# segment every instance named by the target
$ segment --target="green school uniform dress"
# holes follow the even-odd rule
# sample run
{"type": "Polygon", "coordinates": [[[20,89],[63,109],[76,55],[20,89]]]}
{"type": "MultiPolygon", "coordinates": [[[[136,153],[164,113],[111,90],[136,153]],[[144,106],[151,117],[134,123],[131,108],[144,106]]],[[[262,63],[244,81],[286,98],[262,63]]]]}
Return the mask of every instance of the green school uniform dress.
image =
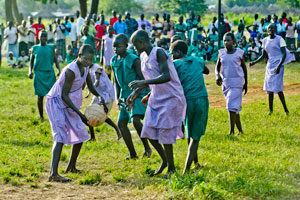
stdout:
{"type": "Polygon", "coordinates": [[[218,59],[218,46],[214,45],[213,47],[210,46],[210,48],[214,48],[212,50],[212,52],[210,61],[212,61],[216,62],[218,59]]]}
{"type": "Polygon", "coordinates": [[[218,42],[218,34],[212,35],[214,34],[209,34],[208,37],[210,40],[215,40],[213,41],[218,42]]]}
{"type": "Polygon", "coordinates": [[[47,45],[43,46],[39,45],[35,45],[32,49],[32,52],[35,58],[33,66],[34,74],[34,83],[35,95],[42,96],[46,96],[56,81],[56,78],[55,73],[53,67],[54,59],[54,55],[53,53],[54,49],[54,45],[47,45]]]}
{"type": "Polygon", "coordinates": [[[189,20],[188,21],[187,23],[188,37],[191,41],[192,42],[194,40],[198,40],[198,31],[196,27],[198,27],[198,22],[195,18],[193,21],[189,20]]]}
{"type": "MultiPolygon", "coordinates": [[[[95,52],[96,55],[96,49],[95,40],[91,39],[93,38],[93,36],[89,34],[86,36],[84,36],[80,39],[82,39],[83,44],[88,44],[92,46],[95,52]]],[[[95,64],[96,59],[94,55],[93,61],[95,64]]]]}
{"type": "MultiPolygon", "coordinates": [[[[123,59],[118,59],[118,56],[116,55],[112,58],[111,63],[112,68],[117,82],[120,87],[120,94],[119,98],[125,103],[128,97],[133,91],[128,85],[131,82],[135,80],[140,80],[133,65],[135,60],[140,58],[139,57],[133,54],[128,51],[126,57],[123,59]]],[[[140,115],[144,116],[145,114],[146,108],[141,102],[142,98],[150,92],[149,88],[148,90],[144,90],[135,101],[133,107],[130,112],[125,109],[122,106],[118,118],[118,120],[129,120],[135,115],[140,115]]]]}
{"type": "Polygon", "coordinates": [[[197,56],[198,52],[199,54],[199,50],[198,46],[190,45],[188,48],[188,50],[187,55],[190,56],[197,56]]]}
{"type": "Polygon", "coordinates": [[[208,94],[205,85],[204,81],[203,72],[205,64],[204,60],[193,56],[190,56],[183,59],[175,60],[174,65],[183,88],[187,104],[186,117],[184,121],[184,125],[187,133],[187,138],[192,138],[197,141],[201,140],[200,139],[205,133],[208,117],[209,103],[208,98],[208,94]]]}
{"type": "Polygon", "coordinates": [[[175,30],[179,30],[184,32],[175,32],[175,35],[177,35],[181,37],[181,40],[185,41],[185,37],[186,25],[185,24],[181,24],[179,23],[175,25],[175,30]]]}
{"type": "Polygon", "coordinates": [[[198,57],[202,59],[204,59],[205,55],[206,57],[206,52],[204,48],[201,50],[199,49],[196,55],[196,57],[198,57]]]}

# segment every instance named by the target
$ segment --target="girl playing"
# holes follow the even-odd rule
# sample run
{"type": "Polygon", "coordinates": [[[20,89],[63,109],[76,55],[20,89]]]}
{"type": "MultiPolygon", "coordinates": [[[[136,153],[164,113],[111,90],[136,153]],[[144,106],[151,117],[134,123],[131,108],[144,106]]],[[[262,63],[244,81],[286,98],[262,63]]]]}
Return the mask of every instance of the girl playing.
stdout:
{"type": "Polygon", "coordinates": [[[41,31],[39,37],[40,45],[33,45],[31,59],[30,57],[29,78],[32,79],[33,77],[33,69],[34,71],[34,83],[35,95],[38,95],[37,103],[41,121],[44,119],[43,114],[43,100],[54,84],[56,80],[55,73],[53,67],[53,62],[55,62],[56,67],[58,71],[57,76],[60,74],[60,70],[58,62],[56,57],[54,45],[47,44],[47,31],[41,31]]]}
{"type": "MultiPolygon", "coordinates": [[[[141,69],[140,59],[135,55],[127,51],[128,41],[128,37],[124,34],[118,34],[113,42],[114,50],[116,54],[112,59],[111,64],[114,72],[116,91],[118,102],[119,110],[120,110],[118,118],[118,126],[121,132],[126,145],[128,149],[130,154],[130,158],[136,159],[137,156],[132,140],[129,128],[128,127],[128,123],[132,120],[135,129],[140,137],[143,126],[142,122],[141,122],[145,115],[146,107],[141,103],[141,99],[145,96],[146,93],[141,94],[139,97],[139,101],[137,101],[132,105],[132,109],[130,111],[124,107],[122,107],[128,98],[132,91],[128,85],[131,82],[135,80],[143,80],[144,78],[141,69]]],[[[145,152],[143,156],[151,156],[152,151],[150,147],[146,138],[141,138],[142,142],[144,146],[145,152]]]]}
{"type": "Polygon", "coordinates": [[[179,40],[172,44],[170,48],[172,56],[174,61],[174,65],[183,88],[185,97],[187,104],[186,117],[184,123],[186,129],[189,147],[188,150],[188,154],[186,160],[185,168],[183,173],[189,172],[192,163],[193,161],[198,169],[202,166],[198,162],[198,158],[197,151],[200,139],[204,135],[206,128],[208,117],[209,104],[207,91],[205,86],[203,74],[209,74],[209,69],[205,65],[204,60],[193,56],[186,57],[188,46],[184,41],[179,40]]]}
{"type": "Polygon", "coordinates": [[[243,133],[242,127],[241,125],[239,111],[241,110],[242,96],[243,90],[245,91],[244,96],[247,92],[247,69],[243,57],[244,51],[240,49],[234,48],[235,39],[233,33],[226,33],[224,36],[224,42],[225,48],[219,50],[219,57],[216,66],[216,81],[217,85],[222,86],[223,93],[225,97],[226,101],[226,108],[229,112],[230,124],[230,132],[228,136],[234,134],[234,128],[236,124],[239,132],[243,133]],[[219,74],[221,70],[221,75],[219,74]]]}
{"type": "Polygon", "coordinates": [[[104,63],[105,69],[106,74],[107,74],[109,79],[111,80],[111,70],[112,72],[111,65],[111,60],[112,58],[115,54],[113,50],[113,41],[115,37],[114,33],[113,35],[113,31],[114,31],[112,26],[108,26],[107,30],[108,34],[103,36],[102,41],[102,52],[101,56],[100,63],[104,63]]]}
{"type": "MultiPolygon", "coordinates": [[[[103,70],[104,69],[97,64],[93,64],[91,67],[90,72],[91,77],[95,87],[97,91],[104,99],[106,106],[107,104],[108,112],[112,111],[111,110],[115,99],[115,94],[114,87],[107,75],[103,70]]],[[[119,139],[122,137],[120,132],[116,124],[109,118],[108,118],[104,121],[111,126],[116,130],[118,138],[119,139]]],[[[91,140],[95,140],[95,136],[93,127],[89,127],[91,134],[91,140]]],[[[93,102],[91,103],[100,103],[99,99],[95,96],[93,98],[93,102]]]]}
{"type": "MultiPolygon", "coordinates": [[[[51,173],[48,181],[66,182],[70,180],[59,175],[58,172],[58,166],[61,154],[62,148],[64,144],[73,145],[71,157],[66,172],[76,173],[80,171],[76,169],[76,162],[83,142],[89,139],[89,135],[85,125],[88,125],[88,121],[85,116],[79,110],[82,104],[82,89],[84,82],[86,82],[90,91],[96,96],[100,96],[94,87],[89,72],[89,67],[92,63],[94,55],[94,49],[89,45],[83,45],[79,51],[78,59],[65,67],[61,75],[47,95],[46,108],[52,130],[54,141],[52,153],[51,173]]],[[[101,96],[101,101],[104,105],[105,111],[108,112],[103,98],[101,96]]]]}
{"type": "Polygon", "coordinates": [[[294,56],[292,55],[286,47],[286,44],[284,40],[281,36],[275,35],[276,29],[276,24],[269,24],[268,31],[269,37],[264,38],[262,43],[263,53],[258,59],[254,61],[249,63],[250,67],[254,65],[259,62],[267,56],[268,58],[265,75],[264,85],[263,89],[268,92],[269,100],[269,114],[272,114],[273,110],[273,105],[274,93],[277,93],[284,108],[285,112],[288,116],[289,112],[286,105],[285,98],[283,92],[283,85],[284,65],[290,62],[295,60],[294,56]]]}
{"type": "Polygon", "coordinates": [[[145,105],[148,100],[148,105],[141,137],[149,139],[151,143],[157,151],[162,159],[162,163],[159,169],[155,171],[154,175],[160,174],[168,165],[168,174],[167,176],[175,172],[175,169],[173,157],[173,149],[172,144],[176,142],[176,139],[184,137],[180,126],[185,117],[186,103],[182,87],[172,61],[168,54],[164,49],[157,47],[153,47],[146,31],[138,30],[132,35],[131,40],[132,43],[141,55],[142,67],[142,72],[146,80],[137,80],[130,83],[130,87],[136,89],[135,91],[128,100],[128,104],[132,104],[132,103],[137,95],[141,90],[150,86],[151,92],[141,100],[145,105]],[[160,145],[163,144],[164,148],[160,145]]]}

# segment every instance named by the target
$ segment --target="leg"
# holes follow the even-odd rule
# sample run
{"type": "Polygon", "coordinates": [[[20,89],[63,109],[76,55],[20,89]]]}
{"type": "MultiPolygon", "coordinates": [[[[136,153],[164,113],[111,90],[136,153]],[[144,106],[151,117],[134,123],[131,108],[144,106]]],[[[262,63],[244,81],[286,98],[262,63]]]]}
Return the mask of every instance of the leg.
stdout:
{"type": "Polygon", "coordinates": [[[186,160],[185,168],[183,172],[183,174],[184,174],[189,171],[192,163],[195,159],[195,158],[197,155],[197,151],[199,143],[200,142],[193,139],[192,140],[189,144],[189,148],[188,153],[186,160]]]}
{"type": "Polygon", "coordinates": [[[105,122],[114,128],[117,134],[118,138],[118,141],[121,137],[122,139],[122,136],[118,127],[110,118],[107,118],[105,121],[105,122]]]}
{"type": "MultiPolygon", "coordinates": [[[[143,116],[136,115],[134,116],[133,117],[133,123],[134,127],[136,130],[139,136],[141,136],[142,128],[143,128],[143,124],[141,123],[142,117],[143,116]]],[[[145,138],[141,138],[142,142],[144,146],[145,152],[143,156],[144,157],[150,157],[152,153],[152,151],[150,147],[147,139],[145,138]]]]}
{"type": "Polygon", "coordinates": [[[58,166],[62,150],[63,146],[63,143],[54,142],[52,152],[52,156],[51,169],[50,174],[49,181],[64,182],[70,181],[71,180],[60,176],[58,173],[58,166]]]}
{"type": "Polygon", "coordinates": [[[90,134],[91,136],[90,141],[95,141],[96,139],[95,140],[94,128],[91,126],[89,126],[90,134]]]}
{"type": "MultiPolygon", "coordinates": [[[[196,154],[193,161],[195,162],[193,163],[197,166],[195,167],[202,167],[199,165],[198,158],[198,154],[196,150],[196,154]]],[[[190,145],[190,138],[188,138],[188,139],[187,142],[188,140],[188,145],[190,145]]]]}
{"type": "Polygon", "coordinates": [[[168,173],[174,173],[176,171],[175,168],[174,163],[173,152],[173,148],[172,144],[164,144],[164,148],[165,150],[168,163],[168,173]]]}
{"type": "Polygon", "coordinates": [[[278,95],[283,106],[284,108],[284,110],[288,116],[289,112],[287,108],[285,100],[284,93],[281,91],[282,92],[278,92],[278,95]]]}
{"type": "Polygon", "coordinates": [[[160,168],[155,171],[154,175],[157,175],[163,172],[163,170],[167,167],[168,163],[167,159],[166,154],[161,144],[158,143],[158,140],[153,140],[149,139],[150,142],[159,154],[162,159],[162,163],[160,167],[160,168]]]}
{"type": "Polygon", "coordinates": [[[269,114],[270,116],[273,112],[273,104],[274,94],[275,93],[271,92],[268,94],[269,96],[268,95],[269,99],[269,114]]]}
{"type": "Polygon", "coordinates": [[[82,143],[77,143],[79,144],[74,144],[72,147],[72,151],[69,163],[67,168],[66,173],[69,172],[76,173],[80,172],[80,171],[76,169],[76,162],[82,146],[82,143]]]}
{"type": "Polygon", "coordinates": [[[39,113],[40,115],[40,119],[43,120],[44,119],[43,114],[43,98],[45,97],[41,96],[38,96],[38,101],[37,101],[39,113]]]}
{"type": "Polygon", "coordinates": [[[242,127],[240,119],[240,115],[238,114],[236,114],[236,124],[237,128],[240,133],[243,133],[242,127]]]}
{"type": "Polygon", "coordinates": [[[236,122],[236,113],[235,113],[231,111],[229,111],[230,125],[230,134],[229,132],[228,137],[229,135],[233,135],[234,133],[234,129],[236,122]]]}
{"type": "Polygon", "coordinates": [[[118,122],[118,126],[120,130],[125,143],[128,149],[130,154],[130,158],[137,158],[137,156],[132,140],[130,132],[127,125],[128,125],[128,119],[126,120],[119,120],[118,122]]]}

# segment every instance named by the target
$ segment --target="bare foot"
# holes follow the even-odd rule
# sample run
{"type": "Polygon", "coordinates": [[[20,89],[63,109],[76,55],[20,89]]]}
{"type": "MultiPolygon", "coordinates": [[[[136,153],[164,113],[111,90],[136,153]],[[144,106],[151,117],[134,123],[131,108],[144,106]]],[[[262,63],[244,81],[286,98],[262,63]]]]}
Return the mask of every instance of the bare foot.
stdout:
{"type": "Polygon", "coordinates": [[[205,165],[200,165],[199,163],[195,163],[195,168],[193,169],[199,170],[205,167],[203,166],[205,165]]]}
{"type": "Polygon", "coordinates": [[[234,132],[230,132],[227,136],[233,136],[234,134],[234,132]]]}
{"type": "Polygon", "coordinates": [[[74,167],[68,167],[65,173],[69,173],[68,172],[72,173],[76,173],[80,174],[81,172],[81,170],[79,170],[74,167]]]}
{"type": "Polygon", "coordinates": [[[147,157],[150,158],[152,154],[152,152],[151,148],[147,149],[146,149],[143,155],[143,157],[147,157]]]}
{"type": "Polygon", "coordinates": [[[285,112],[287,116],[289,115],[289,111],[287,109],[285,112]]]}
{"type": "Polygon", "coordinates": [[[94,138],[90,138],[89,142],[90,141],[93,142],[97,140],[94,138]]]}
{"type": "Polygon", "coordinates": [[[165,179],[170,179],[172,175],[177,171],[175,170],[171,170],[167,172],[168,173],[161,178],[165,179]]]}
{"type": "Polygon", "coordinates": [[[126,160],[134,160],[138,159],[138,158],[137,154],[136,156],[127,157],[126,160]]]}
{"type": "Polygon", "coordinates": [[[51,175],[48,180],[49,182],[53,182],[51,181],[56,182],[69,182],[73,180],[66,178],[59,175],[51,175]]]}
{"type": "Polygon", "coordinates": [[[160,168],[155,171],[153,175],[157,175],[163,172],[163,171],[167,166],[167,162],[163,162],[160,167],[160,168]]]}

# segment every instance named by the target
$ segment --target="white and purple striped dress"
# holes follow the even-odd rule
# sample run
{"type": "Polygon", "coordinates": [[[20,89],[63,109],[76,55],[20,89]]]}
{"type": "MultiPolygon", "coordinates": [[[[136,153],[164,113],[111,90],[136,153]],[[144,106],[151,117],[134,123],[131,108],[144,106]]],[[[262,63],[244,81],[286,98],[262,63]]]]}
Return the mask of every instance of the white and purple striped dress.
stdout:
{"type": "Polygon", "coordinates": [[[62,90],[65,80],[65,74],[67,69],[71,70],[75,74],[75,78],[73,82],[72,87],[69,93],[69,97],[75,106],[79,109],[81,108],[83,98],[82,95],[82,87],[85,81],[88,74],[89,69],[88,67],[84,68],[84,73],[82,77],[78,67],[75,60],[67,66],[63,70],[59,78],[46,96],[46,103],[45,105],[51,126],[52,132],[53,137],[55,142],[71,145],[83,142],[89,139],[89,135],[86,126],[82,121],[79,115],[72,109],[67,106],[62,99],[62,90]]]}
{"type": "MultiPolygon", "coordinates": [[[[281,36],[276,35],[274,39],[270,39],[269,37],[263,39],[263,42],[262,40],[264,50],[267,52],[268,56],[268,60],[266,68],[265,76],[264,85],[263,89],[269,93],[270,92],[276,93],[284,91],[283,90],[283,82],[284,70],[284,66],[281,67],[280,70],[279,74],[276,74],[276,68],[282,58],[281,47],[285,47],[284,45],[281,45],[280,40],[282,39],[281,36]]],[[[288,49],[286,48],[286,57],[284,63],[283,61],[283,65],[295,60],[295,59],[294,55],[290,53],[288,49]]]]}
{"type": "Polygon", "coordinates": [[[244,73],[241,64],[241,62],[243,58],[244,51],[240,49],[236,49],[236,51],[232,54],[228,54],[226,48],[219,50],[219,56],[221,63],[221,75],[223,80],[222,87],[223,93],[225,97],[226,103],[226,109],[229,111],[234,112],[238,114],[241,109],[243,86],[245,81],[244,78],[244,73]]]}
{"type": "Polygon", "coordinates": [[[142,72],[146,80],[156,78],[162,74],[159,65],[157,61],[157,50],[159,49],[163,50],[167,57],[167,61],[171,78],[172,79],[168,82],[160,84],[150,85],[151,93],[149,100],[143,127],[141,135],[142,138],[148,138],[153,140],[157,140],[161,144],[172,144],[176,142],[176,139],[182,138],[183,134],[181,128],[182,123],[185,118],[186,108],[186,101],[184,95],[183,89],[172,61],[167,52],[163,48],[154,47],[151,52],[149,56],[144,51],[141,55],[141,60],[142,72]]]}

